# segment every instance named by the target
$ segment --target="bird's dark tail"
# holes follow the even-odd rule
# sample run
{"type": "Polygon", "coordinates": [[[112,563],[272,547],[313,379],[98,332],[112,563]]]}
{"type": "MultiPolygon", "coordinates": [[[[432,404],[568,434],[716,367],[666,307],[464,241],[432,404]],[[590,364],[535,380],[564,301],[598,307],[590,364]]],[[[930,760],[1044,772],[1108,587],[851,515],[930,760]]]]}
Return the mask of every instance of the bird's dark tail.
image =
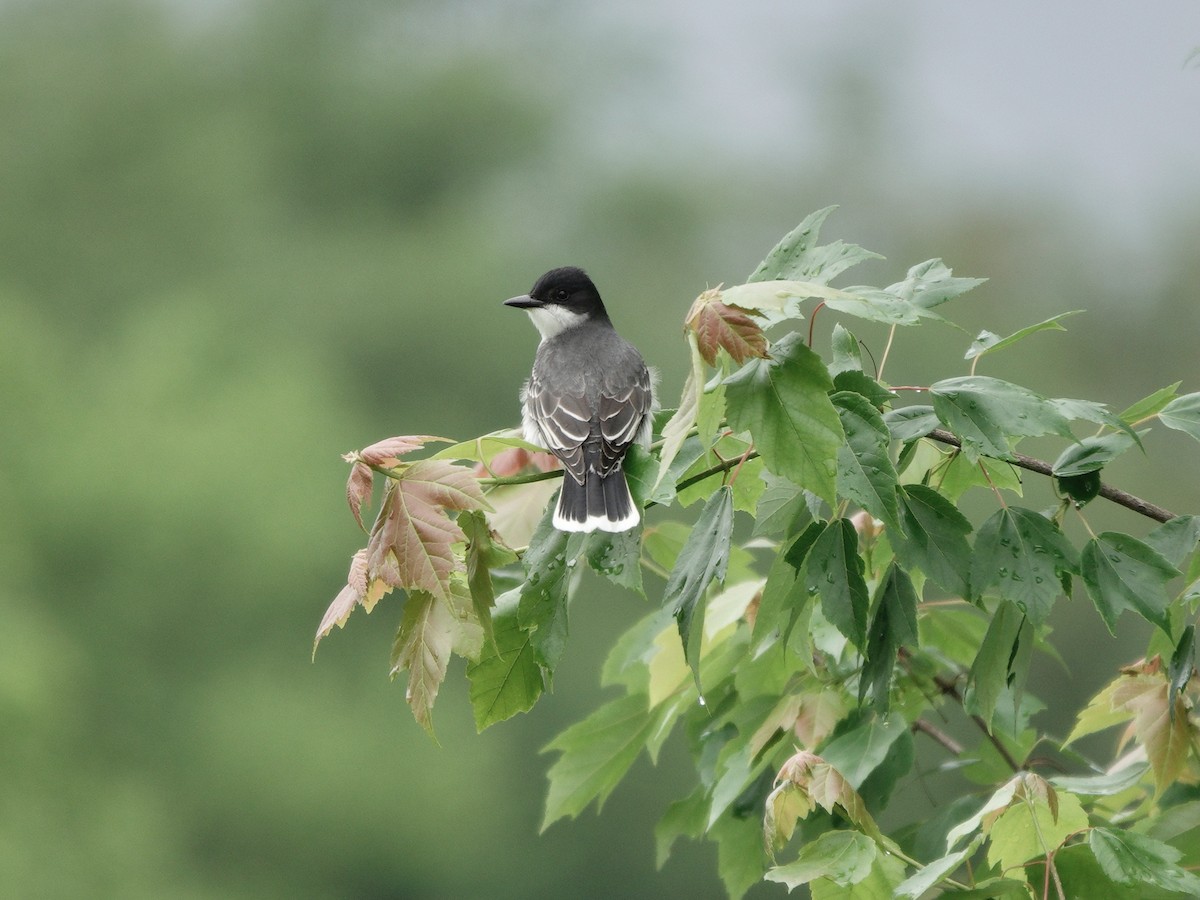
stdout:
{"type": "Polygon", "coordinates": [[[633,527],[639,520],[639,514],[631,496],[623,469],[617,469],[604,478],[595,472],[588,472],[582,485],[576,482],[569,473],[565,472],[553,523],[559,530],[573,532],[590,532],[594,531],[621,532],[633,527]]]}

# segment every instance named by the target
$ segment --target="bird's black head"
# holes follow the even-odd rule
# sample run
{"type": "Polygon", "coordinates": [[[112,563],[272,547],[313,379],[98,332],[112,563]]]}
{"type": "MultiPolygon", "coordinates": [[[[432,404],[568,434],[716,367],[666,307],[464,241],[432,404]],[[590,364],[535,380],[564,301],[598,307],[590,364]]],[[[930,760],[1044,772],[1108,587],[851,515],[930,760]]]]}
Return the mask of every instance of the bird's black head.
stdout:
{"type": "Polygon", "coordinates": [[[607,318],[606,311],[596,286],[582,269],[575,267],[562,267],[551,270],[540,277],[528,294],[506,300],[506,305],[531,310],[554,307],[584,319],[600,317],[607,318]]]}

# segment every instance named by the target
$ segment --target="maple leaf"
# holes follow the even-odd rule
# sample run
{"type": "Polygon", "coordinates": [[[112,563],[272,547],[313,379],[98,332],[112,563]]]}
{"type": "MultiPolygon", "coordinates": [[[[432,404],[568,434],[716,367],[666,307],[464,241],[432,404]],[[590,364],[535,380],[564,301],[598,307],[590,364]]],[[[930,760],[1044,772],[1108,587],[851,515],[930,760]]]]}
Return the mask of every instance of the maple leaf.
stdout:
{"type": "Polygon", "coordinates": [[[1186,763],[1193,734],[1193,727],[1189,721],[1187,705],[1183,697],[1171,692],[1169,683],[1163,676],[1125,675],[1119,682],[1112,695],[1112,708],[1126,710],[1134,714],[1128,730],[1145,749],[1153,774],[1156,787],[1156,795],[1175,782],[1186,763]]]}
{"type": "Polygon", "coordinates": [[[720,287],[703,292],[698,298],[689,312],[686,323],[696,334],[699,352],[710,366],[715,365],[719,349],[724,349],[739,366],[752,357],[767,358],[767,340],[761,328],[748,314],[746,310],[722,303],[720,287]]]}
{"type": "Polygon", "coordinates": [[[371,578],[368,573],[367,550],[365,548],[356,552],[352,557],[347,583],[328,607],[320,623],[314,640],[313,657],[321,639],[331,632],[334,627],[343,627],[356,605],[362,605],[368,613],[382,596],[389,592],[393,588],[376,578],[371,578]]]}
{"type": "Polygon", "coordinates": [[[387,438],[364,449],[343,454],[342,458],[352,465],[346,488],[348,505],[360,527],[366,530],[362,517],[362,509],[370,500],[375,469],[389,469],[400,465],[400,457],[407,453],[422,448],[429,441],[445,442],[449,439],[428,435],[406,435],[387,438]]]}
{"type": "Polygon", "coordinates": [[[764,817],[764,837],[768,850],[780,846],[790,838],[798,819],[804,819],[817,806],[832,814],[837,809],[857,828],[869,837],[882,841],[883,835],[867,810],[861,797],[841,773],[821,757],[811,751],[801,750],[784,762],[775,779],[775,787],[766,800],[766,813],[764,817]]]}
{"type": "Polygon", "coordinates": [[[406,698],[418,723],[433,737],[432,710],[441,685],[444,680],[452,651],[470,659],[478,659],[483,643],[483,629],[475,615],[464,585],[456,581],[444,600],[424,591],[412,591],[406,600],[402,620],[393,646],[391,676],[408,671],[406,698]]]}
{"type": "Polygon", "coordinates": [[[367,547],[369,575],[381,579],[389,585],[407,590],[423,590],[449,603],[451,574],[466,567],[453,549],[453,544],[466,542],[464,531],[447,515],[447,510],[483,509],[487,505],[478,482],[469,469],[441,460],[420,460],[408,466],[389,479],[380,513],[367,547]]]}
{"type": "Polygon", "coordinates": [[[369,466],[392,467],[399,463],[399,457],[414,450],[422,448],[427,442],[449,442],[449,439],[428,435],[405,435],[387,438],[361,450],[343,457],[348,461],[360,460],[369,466]]]}

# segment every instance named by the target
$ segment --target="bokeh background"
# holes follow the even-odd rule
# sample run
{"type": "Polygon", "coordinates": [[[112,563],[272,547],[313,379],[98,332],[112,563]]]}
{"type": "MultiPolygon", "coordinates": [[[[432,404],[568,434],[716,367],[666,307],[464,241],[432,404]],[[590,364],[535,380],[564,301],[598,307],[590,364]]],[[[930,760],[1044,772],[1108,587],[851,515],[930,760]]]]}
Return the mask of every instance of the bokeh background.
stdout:
{"type": "MultiPolygon", "coordinates": [[[[980,370],[1047,392],[1125,405],[1174,380],[1200,391],[1200,64],[1200,12],[1194,2],[984,5],[949,2],[575,2],[467,0],[0,0],[0,894],[12,897],[350,898],[719,897],[712,847],[686,844],[656,873],[652,824],[688,783],[685,750],[672,741],[656,769],[642,760],[603,810],[538,835],[549,737],[599,704],[598,668],[607,647],[648,605],[590,582],[573,607],[571,644],[553,690],[532,713],[475,736],[460,666],[452,669],[435,714],[440,747],[416,727],[386,666],[399,606],[394,596],[328,639],[310,663],[311,635],[361,539],[344,503],[341,453],[399,432],[469,437],[517,422],[516,392],[537,340],[526,319],[499,305],[554,264],[586,265],[618,321],[662,371],[667,405],[682,385],[681,316],[700,289],[742,280],[777,239],[814,208],[842,204],[825,232],[885,253],[849,280],[887,284],[930,256],[990,281],[949,311],[967,330],[900,336],[887,376],[910,384],[961,373],[964,348],[979,327],[1004,333],[1066,309],[1086,308],[1064,334],[1039,335],[980,370]]],[[[1038,723],[1051,731],[1145,644],[1134,621],[1110,638],[1081,595],[1058,611],[1064,666],[1040,660],[1033,688],[1050,706],[1038,723]]],[[[1148,459],[1123,458],[1109,479],[1177,511],[1200,511],[1200,453],[1185,436],[1157,429],[1148,459]]],[[[1131,514],[1095,508],[1093,525],[1144,532],[1131,514]]],[[[878,354],[883,335],[853,325],[878,354]]]]}

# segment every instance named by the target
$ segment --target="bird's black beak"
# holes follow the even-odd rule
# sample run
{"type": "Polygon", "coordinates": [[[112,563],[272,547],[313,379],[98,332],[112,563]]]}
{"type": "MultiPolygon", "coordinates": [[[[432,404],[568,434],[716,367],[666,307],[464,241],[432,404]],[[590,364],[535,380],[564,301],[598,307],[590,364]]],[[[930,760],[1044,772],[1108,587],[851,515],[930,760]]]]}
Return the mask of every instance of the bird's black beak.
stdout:
{"type": "Polygon", "coordinates": [[[519,309],[529,309],[538,308],[544,305],[541,301],[537,300],[527,294],[511,298],[504,301],[504,304],[519,309]]]}

